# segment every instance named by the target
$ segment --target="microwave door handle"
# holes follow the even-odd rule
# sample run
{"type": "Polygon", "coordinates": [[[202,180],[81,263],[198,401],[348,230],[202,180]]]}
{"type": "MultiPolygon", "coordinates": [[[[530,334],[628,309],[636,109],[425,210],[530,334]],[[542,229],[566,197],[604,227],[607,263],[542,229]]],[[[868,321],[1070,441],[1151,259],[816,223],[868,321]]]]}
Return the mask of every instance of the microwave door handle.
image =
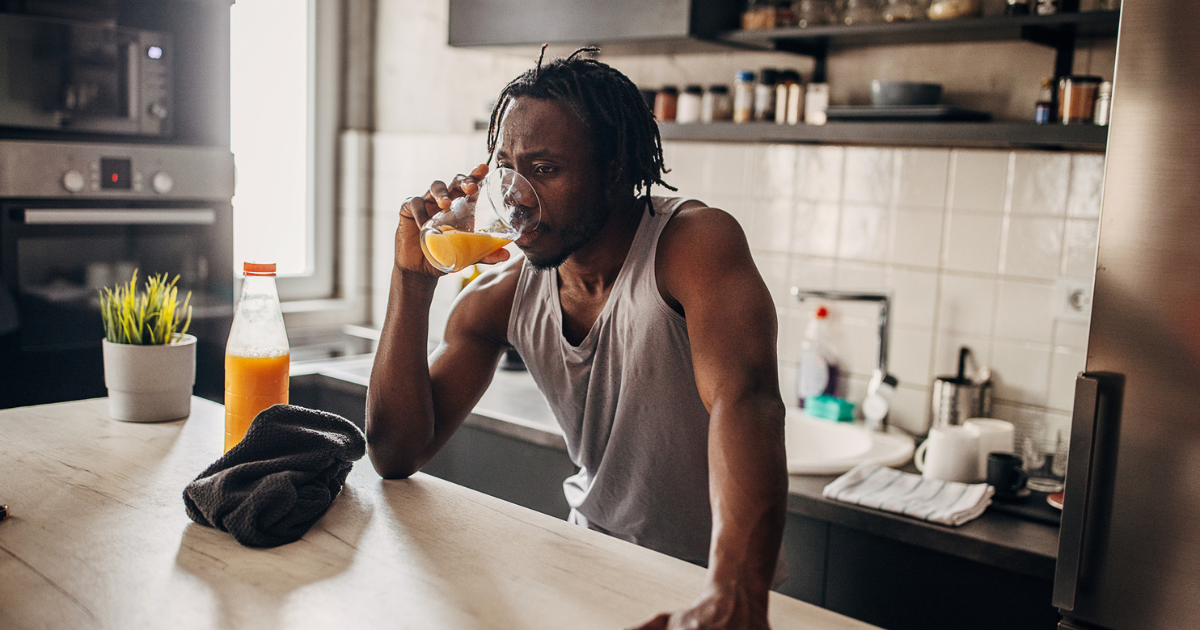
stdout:
{"type": "Polygon", "coordinates": [[[23,213],[23,222],[27,225],[213,225],[216,220],[216,212],[212,209],[123,209],[25,209],[23,213]]]}
{"type": "Polygon", "coordinates": [[[126,42],[125,50],[126,54],[126,73],[127,117],[131,120],[136,120],[140,117],[141,105],[139,101],[140,93],[140,80],[141,74],[139,70],[141,47],[138,41],[126,42]]]}

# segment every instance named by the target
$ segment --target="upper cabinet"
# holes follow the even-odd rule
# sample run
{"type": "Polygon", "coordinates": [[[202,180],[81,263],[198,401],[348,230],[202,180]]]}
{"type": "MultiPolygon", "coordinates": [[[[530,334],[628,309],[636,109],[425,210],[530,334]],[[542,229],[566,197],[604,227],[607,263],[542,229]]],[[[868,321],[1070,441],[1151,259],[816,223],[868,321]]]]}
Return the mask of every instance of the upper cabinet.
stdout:
{"type": "Polygon", "coordinates": [[[732,30],[739,24],[742,2],[725,0],[449,0],[449,45],[474,47],[550,45],[602,45],[606,52],[633,54],[700,52],[728,48],[728,44],[714,41],[718,34],[732,30]]]}

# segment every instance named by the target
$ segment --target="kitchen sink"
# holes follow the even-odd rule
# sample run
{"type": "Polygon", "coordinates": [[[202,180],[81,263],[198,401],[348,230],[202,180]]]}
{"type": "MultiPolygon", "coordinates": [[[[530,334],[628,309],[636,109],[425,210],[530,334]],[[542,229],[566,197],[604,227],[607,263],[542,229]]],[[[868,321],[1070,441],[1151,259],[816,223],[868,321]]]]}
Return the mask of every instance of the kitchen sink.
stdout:
{"type": "Polygon", "coordinates": [[[886,466],[902,466],[911,459],[914,449],[914,442],[911,436],[896,429],[883,433],[868,430],[859,424],[838,422],[813,417],[796,408],[789,408],[786,417],[786,446],[788,471],[792,474],[822,475],[841,474],[866,461],[886,466]]]}

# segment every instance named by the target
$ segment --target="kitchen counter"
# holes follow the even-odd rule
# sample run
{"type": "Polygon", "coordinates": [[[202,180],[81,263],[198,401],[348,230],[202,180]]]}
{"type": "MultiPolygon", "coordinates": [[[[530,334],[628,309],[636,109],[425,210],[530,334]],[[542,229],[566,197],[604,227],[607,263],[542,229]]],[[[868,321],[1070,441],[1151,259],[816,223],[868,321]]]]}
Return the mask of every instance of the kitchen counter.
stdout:
{"type": "MultiPolygon", "coordinates": [[[[224,411],[221,406],[195,397],[188,420],[154,424],[123,423],[109,419],[105,398],[0,411],[0,502],[9,505],[11,517],[0,523],[0,628],[321,628],[338,627],[483,628],[621,628],[686,604],[699,593],[705,574],[701,568],[423,474],[407,480],[380,480],[366,460],[357,462],[333,508],[298,542],[271,549],[243,548],[227,534],[193,524],[185,514],[181,496],[184,485],[220,455],[224,411]]],[[[773,592],[770,623],[778,630],[793,628],[844,630],[874,627],[773,592]]]]}
{"type": "MultiPolygon", "coordinates": [[[[991,510],[978,519],[959,527],[942,526],[880,511],[828,500],[821,496],[821,489],[837,476],[809,476],[791,475],[789,481],[789,512],[846,527],[870,534],[1045,580],[1053,580],[1058,540],[1058,527],[991,510]]],[[[547,404],[527,372],[508,372],[499,370],[492,384],[465,424],[544,446],[565,450],[562,434],[547,404]]],[[[363,396],[369,379],[373,356],[361,356],[293,366],[293,378],[324,378],[331,386],[348,388],[363,396]]]]}

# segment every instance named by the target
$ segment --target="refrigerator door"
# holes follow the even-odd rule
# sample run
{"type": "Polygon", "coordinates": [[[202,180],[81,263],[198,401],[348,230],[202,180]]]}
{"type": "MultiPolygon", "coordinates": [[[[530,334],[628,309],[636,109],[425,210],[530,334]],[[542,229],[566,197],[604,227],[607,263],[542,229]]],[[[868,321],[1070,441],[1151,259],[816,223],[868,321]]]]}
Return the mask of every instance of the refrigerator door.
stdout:
{"type": "Polygon", "coordinates": [[[1055,594],[1066,627],[1097,627],[1115,630],[1150,628],[1200,628],[1200,89],[1200,3],[1174,0],[1125,0],[1122,9],[1086,376],[1093,379],[1096,401],[1086,402],[1089,384],[1076,390],[1086,401],[1077,405],[1055,594]],[[1090,422],[1093,434],[1089,440],[1075,433],[1090,422]]]}

